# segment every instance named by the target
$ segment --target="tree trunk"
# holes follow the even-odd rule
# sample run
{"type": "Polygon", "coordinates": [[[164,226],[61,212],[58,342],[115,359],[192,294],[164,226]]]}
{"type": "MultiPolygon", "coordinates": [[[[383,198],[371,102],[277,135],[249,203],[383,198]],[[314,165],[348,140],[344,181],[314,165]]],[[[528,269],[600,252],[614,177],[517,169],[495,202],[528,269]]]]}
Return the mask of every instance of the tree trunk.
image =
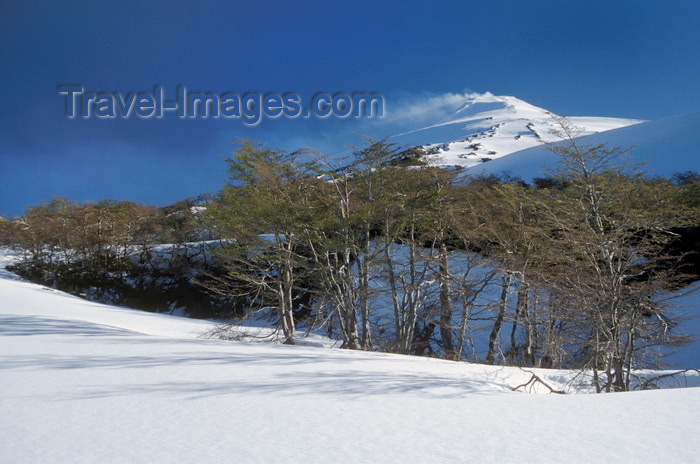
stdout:
{"type": "Polygon", "coordinates": [[[456,359],[453,340],[452,327],[452,307],[450,297],[450,281],[448,255],[446,247],[442,245],[439,252],[439,269],[438,274],[439,290],[440,312],[440,334],[445,354],[446,359],[456,359]]]}
{"type": "Polygon", "coordinates": [[[500,333],[505,316],[507,304],[507,298],[508,292],[512,278],[511,272],[506,272],[503,277],[501,294],[499,302],[498,311],[489,339],[489,346],[485,362],[488,364],[494,364],[496,350],[500,333]]]}

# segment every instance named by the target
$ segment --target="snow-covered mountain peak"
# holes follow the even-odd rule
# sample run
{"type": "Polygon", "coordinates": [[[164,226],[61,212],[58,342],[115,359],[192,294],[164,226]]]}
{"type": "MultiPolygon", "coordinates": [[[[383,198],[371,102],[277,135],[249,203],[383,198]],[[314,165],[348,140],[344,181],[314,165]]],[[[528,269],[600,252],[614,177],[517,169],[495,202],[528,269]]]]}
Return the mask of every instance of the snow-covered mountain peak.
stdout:
{"type": "Polygon", "coordinates": [[[465,103],[456,113],[465,113],[468,111],[478,116],[491,112],[496,116],[504,117],[507,114],[531,113],[546,114],[546,110],[530,104],[513,96],[496,96],[487,91],[485,94],[473,93],[465,95],[466,99],[465,103]]]}
{"type": "MultiPolygon", "coordinates": [[[[403,146],[422,146],[428,154],[426,162],[437,165],[469,167],[547,142],[552,142],[558,139],[551,133],[558,127],[550,112],[512,96],[497,96],[487,92],[482,94],[476,93],[465,94],[463,104],[454,110],[454,116],[434,124],[397,135],[392,138],[393,142],[403,146]]],[[[598,117],[570,117],[570,122],[581,129],[581,136],[643,122],[639,120],[598,117]]]]}
{"type": "Polygon", "coordinates": [[[466,101],[457,111],[458,114],[476,113],[477,114],[486,111],[486,109],[490,104],[495,108],[504,108],[507,106],[513,106],[505,99],[509,97],[503,97],[495,96],[489,92],[483,94],[475,93],[465,94],[466,101]]]}
{"type": "Polygon", "coordinates": [[[511,96],[496,96],[487,91],[485,94],[473,93],[464,95],[465,100],[454,113],[452,117],[429,126],[408,132],[413,133],[440,126],[464,123],[469,127],[478,128],[489,128],[495,122],[506,121],[516,119],[548,118],[548,111],[511,96]]]}

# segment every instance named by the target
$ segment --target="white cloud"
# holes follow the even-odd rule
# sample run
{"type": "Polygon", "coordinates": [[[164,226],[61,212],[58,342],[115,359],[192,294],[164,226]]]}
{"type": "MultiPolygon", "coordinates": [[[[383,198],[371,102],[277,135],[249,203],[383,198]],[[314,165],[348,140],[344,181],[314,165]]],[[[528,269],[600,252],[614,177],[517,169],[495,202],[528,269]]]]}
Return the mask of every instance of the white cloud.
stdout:
{"type": "Polygon", "coordinates": [[[482,94],[474,93],[459,93],[450,92],[442,94],[425,94],[409,97],[405,97],[396,102],[386,101],[386,122],[391,124],[396,123],[404,124],[406,128],[413,129],[418,127],[408,127],[414,124],[424,123],[426,122],[435,123],[443,120],[449,117],[454,117],[455,112],[469,99],[479,95],[488,96],[493,96],[489,93],[482,94]]]}

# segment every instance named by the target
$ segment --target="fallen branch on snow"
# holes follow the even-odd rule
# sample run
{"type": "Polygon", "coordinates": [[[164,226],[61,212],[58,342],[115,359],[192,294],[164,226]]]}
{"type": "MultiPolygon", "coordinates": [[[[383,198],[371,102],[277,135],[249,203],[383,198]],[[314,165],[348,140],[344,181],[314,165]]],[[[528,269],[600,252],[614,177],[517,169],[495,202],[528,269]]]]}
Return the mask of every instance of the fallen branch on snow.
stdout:
{"type": "Polygon", "coordinates": [[[539,383],[545,386],[551,393],[560,394],[565,394],[567,393],[561,390],[556,390],[549,385],[533,372],[522,369],[525,372],[531,374],[531,378],[525,383],[520,385],[513,388],[512,391],[515,391],[521,388],[527,389],[529,386],[529,390],[523,390],[531,393],[535,385],[539,383]]]}

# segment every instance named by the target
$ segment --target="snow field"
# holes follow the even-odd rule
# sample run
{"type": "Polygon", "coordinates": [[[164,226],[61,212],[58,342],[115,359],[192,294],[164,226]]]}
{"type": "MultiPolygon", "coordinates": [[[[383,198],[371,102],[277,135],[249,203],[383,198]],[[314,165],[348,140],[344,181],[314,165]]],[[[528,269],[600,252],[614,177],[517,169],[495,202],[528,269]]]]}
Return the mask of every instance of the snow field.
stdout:
{"type": "MultiPolygon", "coordinates": [[[[531,378],[524,370],[403,356],[312,347],[233,342],[198,338],[216,324],[92,303],[16,279],[5,271],[0,282],[0,461],[11,463],[129,463],[389,462],[415,463],[485,462],[698,462],[700,443],[694,430],[700,398],[700,388],[693,388],[600,395],[534,395],[510,390],[531,378]]],[[[564,371],[534,371],[554,387],[563,387],[572,374],[564,371]]],[[[700,385],[696,375],[691,384],[700,385]]]]}

